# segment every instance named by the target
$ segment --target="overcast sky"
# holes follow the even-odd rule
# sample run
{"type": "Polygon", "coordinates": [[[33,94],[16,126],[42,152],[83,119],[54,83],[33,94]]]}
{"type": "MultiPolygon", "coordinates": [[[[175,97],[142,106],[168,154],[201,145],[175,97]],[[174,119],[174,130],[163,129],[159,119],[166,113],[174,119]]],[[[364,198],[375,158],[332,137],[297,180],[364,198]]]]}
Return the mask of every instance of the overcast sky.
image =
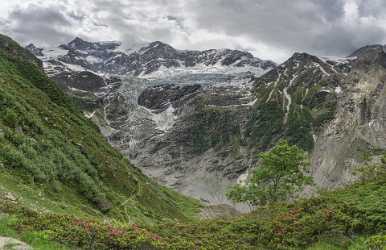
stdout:
{"type": "Polygon", "coordinates": [[[330,55],[341,56],[350,54],[355,49],[367,44],[386,43],[386,1],[382,0],[77,0],[0,0],[0,31],[25,44],[31,42],[41,46],[52,46],[70,41],[76,36],[86,39],[98,41],[103,40],[120,40],[128,47],[148,41],[160,40],[180,49],[234,48],[248,50],[258,57],[281,62],[298,50],[320,55],[330,55]]]}

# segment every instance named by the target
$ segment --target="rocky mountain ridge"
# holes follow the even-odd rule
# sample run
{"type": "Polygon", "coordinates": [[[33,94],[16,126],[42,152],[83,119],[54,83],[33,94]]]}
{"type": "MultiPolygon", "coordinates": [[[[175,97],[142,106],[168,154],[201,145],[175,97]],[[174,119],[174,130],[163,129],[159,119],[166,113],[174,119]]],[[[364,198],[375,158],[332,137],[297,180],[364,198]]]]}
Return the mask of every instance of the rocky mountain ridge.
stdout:
{"type": "Polygon", "coordinates": [[[165,43],[158,41],[150,43],[136,50],[129,50],[121,49],[121,43],[113,41],[109,42],[87,42],[77,37],[67,44],[63,44],[56,48],[46,49],[38,48],[32,44],[25,47],[46,63],[46,68],[50,69],[49,73],[54,74],[68,70],[77,71],[87,70],[102,74],[145,76],[161,71],[173,70],[177,68],[192,69],[198,72],[209,70],[213,72],[217,72],[225,67],[229,70],[231,66],[234,71],[244,72],[249,70],[256,74],[260,74],[274,67],[275,63],[254,57],[251,53],[243,51],[226,49],[213,49],[201,51],[185,50],[178,50],[165,43]],[[242,69],[248,67],[248,70],[242,69]]]}

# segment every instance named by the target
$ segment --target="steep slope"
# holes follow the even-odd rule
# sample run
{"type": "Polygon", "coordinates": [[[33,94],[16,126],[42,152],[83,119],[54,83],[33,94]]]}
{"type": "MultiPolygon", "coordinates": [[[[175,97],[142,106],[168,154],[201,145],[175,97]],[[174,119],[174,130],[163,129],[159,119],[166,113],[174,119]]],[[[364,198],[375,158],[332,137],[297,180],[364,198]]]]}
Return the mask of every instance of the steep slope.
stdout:
{"type": "Polygon", "coordinates": [[[385,53],[381,45],[363,47],[347,58],[321,58],[305,54],[297,53],[283,64],[263,76],[256,81],[255,90],[258,100],[255,112],[251,119],[249,132],[251,140],[264,148],[268,147],[280,138],[287,138],[290,142],[298,145],[310,152],[313,175],[318,185],[325,187],[336,187],[340,185],[349,183],[357,178],[354,174],[357,167],[365,163],[378,162],[381,154],[385,151],[384,104],[384,83],[386,71],[385,65],[385,53]]]}
{"type": "MultiPolygon", "coordinates": [[[[249,166],[251,159],[249,152],[241,140],[244,123],[253,104],[254,99],[249,90],[237,87],[228,87],[193,85],[158,85],[144,90],[139,96],[138,101],[140,110],[147,114],[145,122],[135,127],[138,137],[138,143],[132,146],[130,129],[134,126],[125,127],[129,124],[125,119],[114,119],[118,123],[109,123],[117,129],[109,137],[111,143],[115,145],[139,165],[143,167],[145,173],[168,185],[173,187],[182,192],[215,204],[227,203],[224,194],[225,188],[239,176],[249,166]]],[[[118,102],[114,102],[111,107],[123,106],[118,102]]],[[[125,102],[125,98],[121,98],[121,102],[125,102]]]]}
{"type": "Polygon", "coordinates": [[[248,131],[251,142],[259,144],[261,149],[268,148],[276,139],[285,137],[292,143],[301,146],[304,150],[312,151],[314,144],[314,138],[322,126],[334,117],[339,92],[341,91],[340,86],[343,76],[350,70],[349,59],[340,62],[326,61],[321,58],[304,53],[295,53],[292,57],[282,64],[256,80],[254,91],[257,97],[256,109],[249,122],[249,127],[248,131]]]}
{"type": "Polygon", "coordinates": [[[94,124],[88,120],[72,105],[70,100],[44,75],[40,61],[7,37],[1,36],[0,41],[0,178],[0,191],[3,196],[29,207],[89,216],[105,216],[126,221],[141,221],[152,222],[163,218],[184,219],[197,207],[196,203],[154,183],[129,163],[126,159],[110,146],[94,124]]]}

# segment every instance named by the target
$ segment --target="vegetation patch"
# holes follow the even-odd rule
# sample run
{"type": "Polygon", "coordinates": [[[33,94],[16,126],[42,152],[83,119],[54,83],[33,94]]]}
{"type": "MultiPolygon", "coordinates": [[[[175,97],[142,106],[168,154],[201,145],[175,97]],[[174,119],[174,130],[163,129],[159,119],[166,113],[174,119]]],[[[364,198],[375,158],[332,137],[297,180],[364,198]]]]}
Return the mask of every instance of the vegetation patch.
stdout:
{"type": "Polygon", "coordinates": [[[269,102],[260,104],[253,110],[251,114],[247,124],[246,133],[245,137],[249,138],[249,144],[254,147],[259,147],[257,148],[261,150],[265,150],[272,146],[275,141],[279,139],[283,127],[283,123],[284,113],[282,109],[281,105],[274,102],[269,102]]]}
{"type": "Polygon", "coordinates": [[[189,223],[175,222],[169,222],[151,226],[109,222],[102,222],[98,219],[81,219],[73,216],[44,213],[39,213],[4,202],[0,202],[0,211],[9,215],[10,220],[0,220],[0,228],[4,235],[9,235],[17,238],[23,235],[30,234],[69,248],[94,249],[353,249],[383,249],[386,245],[385,239],[386,229],[386,176],[379,177],[375,180],[367,180],[337,191],[321,193],[319,197],[300,200],[293,203],[273,203],[269,205],[260,207],[250,214],[234,218],[210,220],[189,223]]]}
{"type": "Polygon", "coordinates": [[[194,152],[198,153],[202,153],[213,147],[220,146],[229,145],[235,142],[239,142],[241,137],[240,126],[236,117],[235,111],[218,108],[204,106],[202,107],[192,115],[188,119],[192,121],[191,132],[191,140],[194,152]]]}

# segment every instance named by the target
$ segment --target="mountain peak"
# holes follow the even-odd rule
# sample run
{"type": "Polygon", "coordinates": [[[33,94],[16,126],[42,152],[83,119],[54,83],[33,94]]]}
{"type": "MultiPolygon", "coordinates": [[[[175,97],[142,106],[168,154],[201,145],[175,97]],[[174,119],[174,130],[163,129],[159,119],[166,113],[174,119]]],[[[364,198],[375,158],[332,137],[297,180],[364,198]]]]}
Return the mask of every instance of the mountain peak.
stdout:
{"type": "Polygon", "coordinates": [[[69,43],[68,44],[69,47],[75,49],[84,49],[89,47],[93,44],[91,43],[86,41],[78,37],[77,37],[74,39],[69,43]]]}
{"type": "Polygon", "coordinates": [[[32,43],[31,43],[27,45],[26,48],[38,48],[32,43]]]}
{"type": "Polygon", "coordinates": [[[75,37],[74,39],[67,44],[60,45],[59,47],[60,47],[67,50],[113,50],[120,46],[121,46],[121,42],[116,41],[112,41],[92,42],[86,41],[79,37],[75,37]]]}
{"type": "Polygon", "coordinates": [[[319,57],[309,54],[305,52],[295,52],[289,59],[282,64],[282,66],[288,66],[292,67],[293,66],[297,67],[301,65],[307,65],[317,63],[317,64],[321,64],[323,63],[321,59],[319,57]]]}
{"type": "Polygon", "coordinates": [[[166,47],[166,46],[171,47],[171,46],[167,44],[160,41],[153,41],[155,42],[151,42],[150,45],[150,46],[157,47],[161,46],[166,47]]]}
{"type": "Polygon", "coordinates": [[[358,64],[356,65],[360,65],[366,67],[372,64],[376,64],[381,65],[386,68],[386,54],[385,45],[376,44],[374,45],[368,45],[361,48],[360,48],[350,55],[350,57],[355,57],[358,64]]]}
{"type": "Polygon", "coordinates": [[[170,53],[174,53],[177,51],[173,47],[167,44],[160,41],[155,41],[153,42],[152,42],[146,46],[140,49],[139,52],[142,54],[149,53],[150,51],[163,52],[170,53]]]}
{"type": "Polygon", "coordinates": [[[385,51],[385,46],[380,44],[375,44],[373,45],[367,45],[358,49],[351,54],[350,57],[358,57],[368,55],[372,55],[382,53],[386,52],[385,51]]]}
{"type": "Polygon", "coordinates": [[[305,52],[296,52],[288,59],[291,60],[302,60],[300,61],[307,60],[312,60],[317,59],[317,57],[313,55],[309,54],[305,52]]]}
{"type": "Polygon", "coordinates": [[[43,52],[42,54],[43,49],[36,46],[32,43],[31,43],[25,47],[26,49],[36,56],[43,56],[43,52]]]}
{"type": "Polygon", "coordinates": [[[77,36],[78,37],[76,37],[69,43],[73,43],[86,42],[84,40],[77,36]]]}

